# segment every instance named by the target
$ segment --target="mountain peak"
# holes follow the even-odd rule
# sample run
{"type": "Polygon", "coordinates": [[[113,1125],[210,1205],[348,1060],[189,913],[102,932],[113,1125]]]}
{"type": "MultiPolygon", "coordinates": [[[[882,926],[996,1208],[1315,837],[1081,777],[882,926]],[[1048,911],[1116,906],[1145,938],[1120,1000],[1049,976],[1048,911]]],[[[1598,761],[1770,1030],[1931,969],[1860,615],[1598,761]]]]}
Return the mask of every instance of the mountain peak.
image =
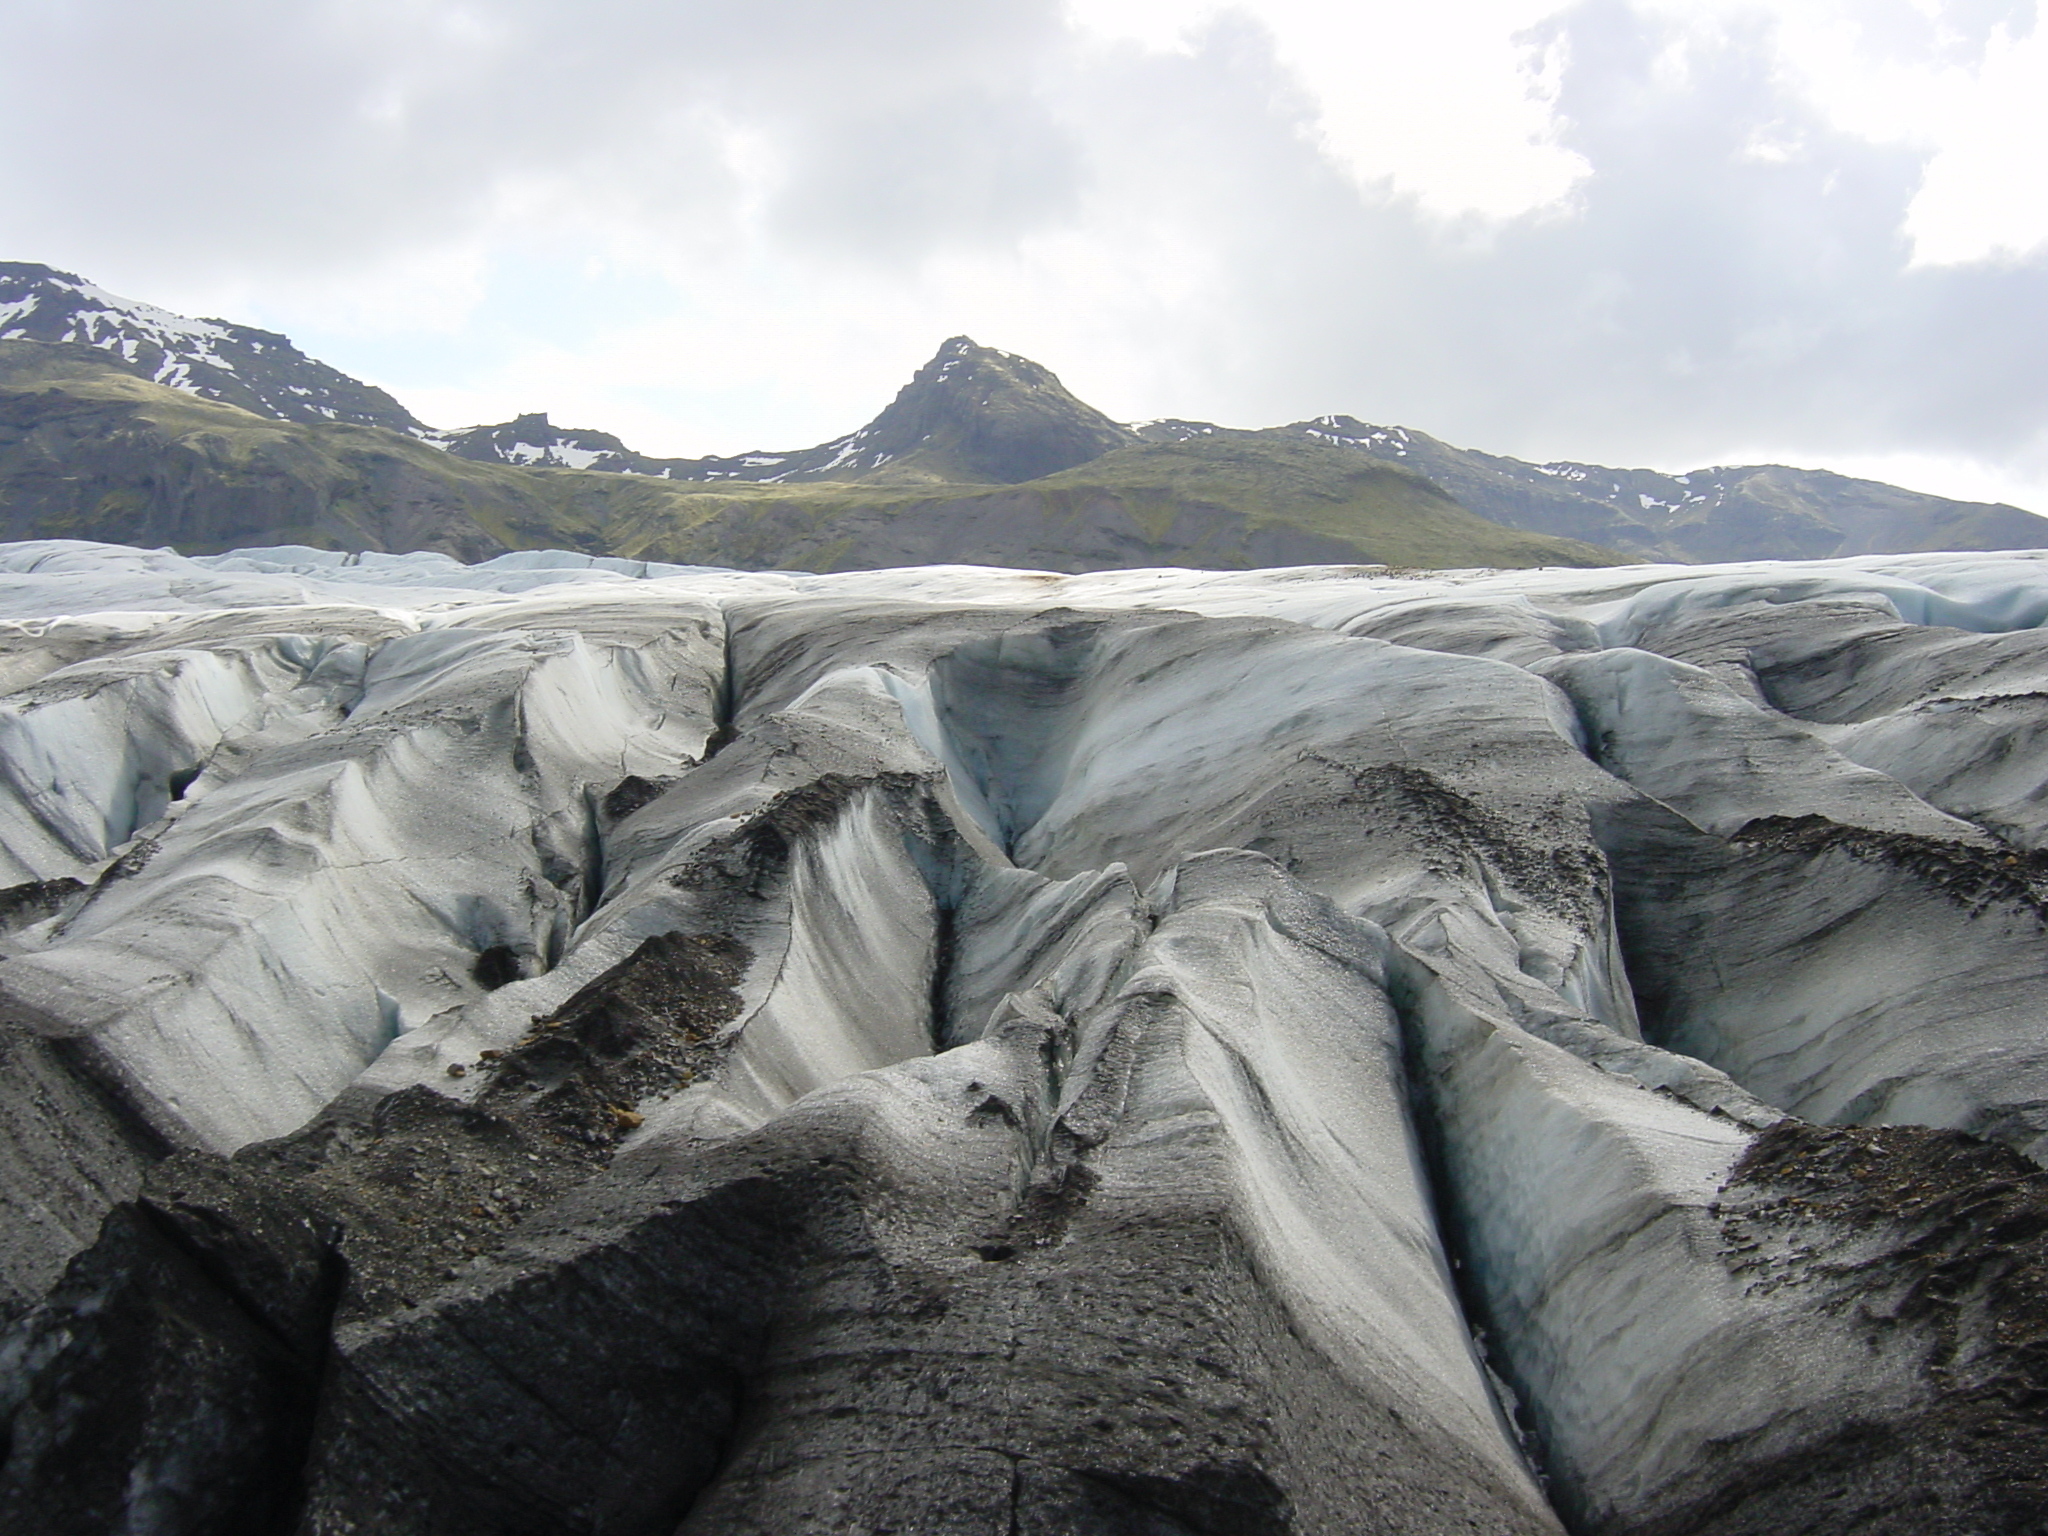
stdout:
{"type": "Polygon", "coordinates": [[[834,461],[815,472],[817,477],[1017,483],[1079,465],[1137,440],[1132,433],[1070,393],[1054,373],[1027,358],[982,345],[962,334],[947,339],[873,422],[835,445],[834,461]]]}
{"type": "Polygon", "coordinates": [[[0,261],[0,339],[96,347],[118,368],[143,379],[281,420],[308,422],[328,421],[377,426],[418,434],[422,427],[392,396],[306,356],[281,335],[214,319],[195,319],[109,292],[76,275],[38,263],[0,261]]]}
{"type": "Polygon", "coordinates": [[[876,419],[854,432],[805,449],[688,459],[660,459],[635,453],[610,434],[556,427],[540,412],[497,425],[423,434],[459,457],[505,463],[619,471],[689,481],[783,482],[854,481],[902,484],[1015,484],[1074,467],[1140,440],[1138,436],[1072,395],[1049,368],[958,335],[946,339],[876,419]]]}
{"type": "Polygon", "coordinates": [[[1028,358],[983,345],[964,335],[956,335],[943,342],[929,361],[918,370],[898,398],[923,386],[949,385],[958,388],[980,385],[996,388],[1007,386],[1054,392],[1084,412],[1091,410],[1068,393],[1053,372],[1028,358]]]}

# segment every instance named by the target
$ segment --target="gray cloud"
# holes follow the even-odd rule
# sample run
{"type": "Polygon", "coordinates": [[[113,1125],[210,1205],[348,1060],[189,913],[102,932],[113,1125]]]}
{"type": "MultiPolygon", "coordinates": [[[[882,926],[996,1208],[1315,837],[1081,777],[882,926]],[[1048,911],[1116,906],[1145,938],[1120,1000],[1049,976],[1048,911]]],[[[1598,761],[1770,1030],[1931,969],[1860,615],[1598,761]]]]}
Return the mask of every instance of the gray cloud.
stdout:
{"type": "Polygon", "coordinates": [[[1620,0],[1590,0],[1552,19],[1540,40],[1562,42],[1567,60],[1558,101],[1563,141],[1593,167],[1566,210],[1546,210],[1493,229],[1441,227],[1393,196],[1361,196],[1301,147],[1296,105],[1276,95],[1240,41],[1187,61],[1149,62],[1128,84],[1122,129],[1194,117],[1227,126],[1192,146],[1175,130],[1123,151],[1181,189],[1182,217],[1205,224],[1228,275],[1209,301],[1205,333],[1187,346],[1165,325],[1149,341],[1196,366],[1227,354],[1236,385],[1221,392],[1226,409],[1246,418],[1339,407],[1511,451],[1575,441],[1591,452],[1681,460],[1738,441],[1810,444],[1816,453],[1914,448],[2008,459],[2039,451],[2048,414],[2048,375],[2037,364],[2048,336],[2048,265],[2042,261],[1914,270],[1902,223],[1923,169],[1919,155],[1834,132],[1782,85],[1763,35],[1752,28],[1692,42],[1620,0]]]}
{"type": "MultiPolygon", "coordinates": [[[[1568,205],[1500,225],[1442,225],[1385,189],[1358,189],[1317,150],[1308,104],[1249,20],[1226,19],[1186,56],[1083,49],[1064,32],[1056,0],[701,0],[690,4],[541,0],[219,0],[207,5],[78,0],[14,8],[0,65],[0,200],[11,256],[73,263],[150,296],[147,280],[343,269],[468,238],[574,240],[577,209],[645,228],[649,242],[763,239],[794,261],[844,268],[900,296],[936,252],[1005,250],[1046,231],[1089,236],[1099,249],[1182,250],[1188,271],[1082,322],[1094,355],[1045,360],[1074,374],[1152,381],[1151,404],[1251,423],[1334,409],[1410,424],[1498,450],[1679,461],[1741,442],[1800,443],[1813,455],[1903,449],[2048,463],[2048,261],[1912,270],[1902,225],[1923,161],[1830,129],[1776,75],[1767,36],[1753,27],[1693,38],[1622,0],[1588,0],[1556,15],[1533,41],[1561,46],[1560,134],[1593,168],[1568,205]]],[[[1959,0],[1932,33],[1914,8],[1872,3],[1866,23],[1894,47],[1982,51],[1994,25],[2030,25],[2031,5],[1959,0]]]]}
{"type": "Polygon", "coordinates": [[[872,245],[875,230],[844,205],[860,196],[933,235],[976,234],[961,223],[1016,228],[1018,207],[1057,205],[1061,150],[1055,131],[1007,83],[1058,30],[1051,0],[968,6],[909,0],[853,6],[821,0],[610,0],[392,4],[385,0],[230,0],[204,5],[82,0],[15,11],[0,68],[0,124],[17,147],[0,176],[14,234],[88,250],[148,249],[166,266],[344,263],[469,232],[508,202],[563,186],[638,203],[650,218],[699,220],[729,215],[740,194],[723,159],[722,134],[746,128],[793,157],[793,183],[811,212],[790,224],[872,245]],[[959,188],[918,172],[919,150],[936,148],[959,188]]]}
{"type": "Polygon", "coordinates": [[[794,132],[793,172],[775,196],[774,218],[779,229],[800,242],[891,260],[911,259],[939,245],[1001,245],[1077,211],[1081,150],[1042,104],[1020,93],[965,89],[896,105],[870,115],[802,123],[794,132]]]}

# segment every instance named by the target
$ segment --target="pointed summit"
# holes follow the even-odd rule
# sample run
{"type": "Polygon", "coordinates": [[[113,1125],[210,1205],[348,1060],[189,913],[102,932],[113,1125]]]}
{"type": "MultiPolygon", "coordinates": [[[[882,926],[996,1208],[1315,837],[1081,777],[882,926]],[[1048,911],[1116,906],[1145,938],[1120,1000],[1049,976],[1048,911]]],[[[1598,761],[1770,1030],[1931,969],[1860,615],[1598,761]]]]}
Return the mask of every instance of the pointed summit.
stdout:
{"type": "Polygon", "coordinates": [[[690,459],[656,459],[634,453],[604,433],[565,433],[532,416],[494,427],[433,435],[461,456],[527,464],[561,464],[699,482],[858,482],[891,485],[946,484],[1016,484],[1078,466],[1140,441],[1139,436],[1070,394],[1051,371],[1026,358],[980,345],[964,335],[948,339],[874,421],[851,433],[809,448],[690,459]],[[562,457],[541,457],[538,444],[563,441],[562,457]],[[600,450],[579,463],[574,450],[600,450]]]}
{"type": "Polygon", "coordinates": [[[1082,464],[1137,440],[1132,433],[1071,394],[1051,371],[1028,359],[979,345],[964,335],[949,339],[874,421],[838,445],[837,461],[818,474],[871,480],[1018,483],[1082,464]]]}

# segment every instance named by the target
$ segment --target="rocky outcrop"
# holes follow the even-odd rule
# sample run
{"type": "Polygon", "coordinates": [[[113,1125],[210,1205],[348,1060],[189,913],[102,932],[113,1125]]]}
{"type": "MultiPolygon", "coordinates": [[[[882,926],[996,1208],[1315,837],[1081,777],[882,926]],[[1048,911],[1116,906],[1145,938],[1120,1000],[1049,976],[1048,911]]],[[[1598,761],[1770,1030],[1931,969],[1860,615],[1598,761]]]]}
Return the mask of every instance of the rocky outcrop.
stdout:
{"type": "Polygon", "coordinates": [[[602,432],[554,426],[545,413],[528,413],[509,422],[427,434],[429,439],[455,457],[476,461],[528,466],[660,474],[664,466],[632,453],[617,437],[602,432]]]}
{"type": "Polygon", "coordinates": [[[1429,1533],[2039,1532],[2048,1292],[2040,909],[2023,755],[1972,777],[1925,722],[1991,706],[2018,732],[2048,581],[2032,558],[1406,579],[1359,569],[1077,576],[923,569],[824,579],[678,571],[562,556],[340,563],[287,553],[211,561],[50,544],[0,552],[0,603],[12,615],[0,832],[19,891],[0,990],[19,1051],[12,1174],[66,1220],[11,1277],[18,1315],[0,1350],[0,1511],[22,1528],[506,1536],[545,1532],[1429,1533]]]}
{"type": "Polygon", "coordinates": [[[958,336],[949,339],[872,422],[847,438],[811,451],[833,450],[830,460],[814,467],[796,468],[777,478],[819,477],[1008,484],[1032,480],[1088,462],[1113,449],[1135,443],[1135,434],[1070,394],[1051,371],[1032,361],[958,336]]]}

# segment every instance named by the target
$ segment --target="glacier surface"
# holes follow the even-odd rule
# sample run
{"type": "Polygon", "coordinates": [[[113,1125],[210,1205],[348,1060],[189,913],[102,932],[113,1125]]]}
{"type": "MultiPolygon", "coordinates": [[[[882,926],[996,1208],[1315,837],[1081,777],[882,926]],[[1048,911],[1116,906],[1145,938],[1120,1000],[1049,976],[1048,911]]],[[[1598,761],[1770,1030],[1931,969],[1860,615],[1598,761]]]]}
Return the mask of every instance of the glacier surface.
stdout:
{"type": "Polygon", "coordinates": [[[1370,568],[1048,574],[961,566],[809,577],[526,552],[485,563],[282,548],[203,558],[52,540],[0,548],[0,1158],[5,1158],[0,1510],[27,1528],[419,1533],[892,1532],[2039,1532],[2048,1430],[2048,787],[2048,554],[1911,555],[1812,563],[1405,575],[1370,568]]]}

